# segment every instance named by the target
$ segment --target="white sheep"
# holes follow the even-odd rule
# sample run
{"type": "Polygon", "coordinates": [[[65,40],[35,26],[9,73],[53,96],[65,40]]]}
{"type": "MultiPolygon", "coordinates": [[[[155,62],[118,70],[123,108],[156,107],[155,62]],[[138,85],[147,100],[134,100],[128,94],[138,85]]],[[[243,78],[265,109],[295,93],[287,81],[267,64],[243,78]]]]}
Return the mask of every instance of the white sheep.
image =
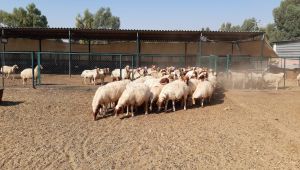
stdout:
{"type": "MultiPolygon", "coordinates": [[[[28,68],[24,69],[20,74],[21,79],[22,77],[23,84],[24,86],[27,82],[27,79],[32,79],[33,77],[32,72],[32,68],[28,68]]],[[[34,69],[34,79],[37,80],[38,72],[38,64],[34,69]]],[[[42,65],[40,65],[40,69],[42,70],[43,69],[42,65]]]]}
{"type": "Polygon", "coordinates": [[[297,79],[297,85],[300,86],[300,74],[298,74],[297,79]]]}
{"type": "MultiPolygon", "coordinates": [[[[10,74],[11,74],[15,73],[17,69],[19,69],[17,65],[12,65],[14,66],[3,66],[1,69],[1,73],[5,75],[3,76],[6,76],[7,80],[9,78],[10,74]]],[[[13,78],[14,80],[14,77],[13,78]]]]}
{"type": "Polygon", "coordinates": [[[177,80],[165,85],[161,91],[161,92],[159,95],[159,97],[157,103],[158,107],[158,111],[160,111],[162,103],[165,102],[165,112],[167,111],[168,101],[171,100],[172,100],[173,108],[174,113],[175,111],[175,101],[178,100],[182,100],[183,98],[184,106],[184,110],[186,110],[186,107],[187,97],[189,93],[189,88],[185,82],[181,80],[177,80]]]}
{"type": "Polygon", "coordinates": [[[96,71],[96,69],[92,69],[94,70],[84,70],[81,75],[81,76],[83,79],[83,83],[86,84],[87,84],[86,81],[86,79],[89,79],[89,81],[91,84],[93,80],[93,76],[96,71]]]}
{"type": "Polygon", "coordinates": [[[248,78],[248,74],[246,73],[242,73],[229,71],[230,79],[231,77],[232,88],[235,88],[237,84],[241,84],[243,89],[245,88],[247,83],[249,79],[248,78]]]}
{"type": "Polygon", "coordinates": [[[132,71],[131,71],[129,66],[128,65],[123,69],[121,69],[122,75],[120,75],[120,69],[114,69],[111,74],[111,76],[113,80],[118,79],[116,80],[125,79],[130,79],[130,75],[132,71]]]}
{"type": "Polygon", "coordinates": [[[132,117],[133,115],[134,117],[134,107],[140,106],[141,105],[145,103],[145,114],[148,114],[148,103],[150,96],[150,90],[148,86],[147,86],[143,83],[130,83],[126,88],[119,99],[119,100],[115,108],[115,116],[117,116],[118,112],[121,109],[119,108],[127,107],[127,114],[125,115],[128,115],[129,111],[129,106],[131,106],[132,117]]]}
{"type": "Polygon", "coordinates": [[[92,107],[94,119],[95,121],[96,119],[97,114],[98,114],[101,107],[104,107],[104,113],[107,111],[105,110],[109,104],[113,103],[118,101],[123,92],[126,88],[127,84],[130,83],[130,80],[121,80],[123,81],[118,81],[112,82],[98,88],[94,96],[92,103],[92,107]]]}
{"type": "Polygon", "coordinates": [[[208,81],[211,82],[212,86],[213,84],[214,90],[217,86],[217,78],[216,73],[211,70],[210,70],[208,74],[208,81]]]}
{"type": "Polygon", "coordinates": [[[251,86],[251,88],[254,88],[255,86],[256,89],[260,87],[261,87],[261,86],[263,82],[263,78],[261,73],[256,73],[252,72],[248,74],[248,76],[251,86]]]}
{"type": "Polygon", "coordinates": [[[156,101],[158,99],[159,95],[160,94],[163,87],[170,82],[168,78],[163,78],[162,80],[161,78],[159,82],[153,82],[150,87],[150,91],[151,95],[150,96],[150,111],[152,111],[152,107],[155,100],[156,101]]]}
{"type": "Polygon", "coordinates": [[[268,73],[264,72],[262,76],[263,76],[263,79],[264,83],[268,85],[268,84],[272,84],[275,83],[276,89],[277,90],[278,90],[279,84],[283,79],[284,77],[284,73],[280,73],[276,74],[272,73],[268,73]]]}
{"type": "Polygon", "coordinates": [[[214,88],[211,82],[210,82],[206,80],[201,80],[203,81],[200,81],[194,93],[193,92],[192,100],[194,105],[195,103],[195,99],[200,99],[201,101],[201,107],[203,107],[204,100],[207,99],[208,99],[209,103],[212,96],[214,89],[214,88]]]}

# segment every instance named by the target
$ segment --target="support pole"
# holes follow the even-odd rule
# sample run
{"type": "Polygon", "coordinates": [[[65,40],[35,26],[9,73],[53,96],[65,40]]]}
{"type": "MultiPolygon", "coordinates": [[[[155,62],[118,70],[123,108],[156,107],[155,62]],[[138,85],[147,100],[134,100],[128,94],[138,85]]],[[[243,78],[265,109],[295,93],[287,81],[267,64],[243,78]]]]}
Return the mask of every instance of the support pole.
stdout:
{"type": "Polygon", "coordinates": [[[43,40],[39,39],[39,50],[37,58],[38,56],[38,61],[37,59],[38,63],[38,85],[42,84],[41,83],[40,70],[41,57],[42,53],[41,55],[42,49],[42,41],[43,40]]]}
{"type": "Polygon", "coordinates": [[[286,85],[286,58],[284,58],[284,89],[286,85]]]}
{"type": "Polygon", "coordinates": [[[32,86],[35,90],[35,85],[34,72],[34,52],[32,52],[31,55],[31,59],[32,73],[32,86]]]}
{"type": "Polygon", "coordinates": [[[91,50],[91,42],[92,41],[88,40],[88,54],[89,52],[88,57],[88,61],[89,67],[91,64],[91,54],[90,56],[91,50]]]}
{"type": "Polygon", "coordinates": [[[260,56],[261,72],[262,72],[263,68],[262,68],[263,54],[264,46],[265,34],[262,35],[261,43],[260,56]]]}
{"type": "Polygon", "coordinates": [[[71,44],[71,30],[69,30],[69,76],[71,79],[71,51],[72,53],[71,44]]]}
{"type": "Polygon", "coordinates": [[[140,67],[141,62],[140,59],[140,39],[139,34],[137,31],[136,44],[136,67],[140,67]]]}
{"type": "Polygon", "coordinates": [[[122,79],[122,55],[119,55],[119,63],[120,75],[120,79],[122,79]]]}
{"type": "Polygon", "coordinates": [[[185,42],[184,46],[184,50],[185,64],[184,64],[186,68],[187,66],[187,43],[185,42]]]}
{"type": "Polygon", "coordinates": [[[202,52],[202,32],[199,38],[198,52],[197,56],[198,60],[196,63],[198,63],[198,66],[201,66],[201,62],[202,52]]]}

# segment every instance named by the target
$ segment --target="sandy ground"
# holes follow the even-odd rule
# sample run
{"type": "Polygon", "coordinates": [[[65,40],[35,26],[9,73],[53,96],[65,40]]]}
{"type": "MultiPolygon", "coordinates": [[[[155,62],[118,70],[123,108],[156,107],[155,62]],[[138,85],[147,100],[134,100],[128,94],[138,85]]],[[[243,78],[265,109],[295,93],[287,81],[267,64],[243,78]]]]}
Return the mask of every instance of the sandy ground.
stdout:
{"type": "MultiPolygon", "coordinates": [[[[51,80],[43,80],[47,85],[34,89],[17,85],[12,85],[4,90],[4,102],[0,107],[0,169],[168,169],[260,169],[300,169],[300,88],[296,87],[280,90],[276,92],[272,90],[231,90],[224,92],[218,92],[212,104],[203,108],[189,108],[186,112],[181,109],[175,112],[145,115],[141,114],[135,117],[122,119],[123,115],[117,117],[109,116],[94,122],[91,113],[91,103],[96,87],[92,86],[79,86],[81,80],[77,80],[78,86],[55,86],[51,80]]],[[[57,78],[54,82],[59,82],[57,78]]]]}

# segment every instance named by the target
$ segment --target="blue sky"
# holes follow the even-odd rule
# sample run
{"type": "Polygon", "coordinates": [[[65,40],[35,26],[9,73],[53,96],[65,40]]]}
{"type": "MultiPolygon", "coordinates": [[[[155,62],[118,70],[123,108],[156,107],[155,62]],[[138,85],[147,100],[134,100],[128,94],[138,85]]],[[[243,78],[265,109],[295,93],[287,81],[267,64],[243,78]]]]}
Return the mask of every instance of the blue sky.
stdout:
{"type": "Polygon", "coordinates": [[[126,29],[179,29],[196,30],[205,27],[209,27],[214,30],[217,30],[223,22],[228,21],[234,24],[241,24],[244,19],[247,18],[254,17],[261,21],[259,25],[265,25],[268,23],[273,22],[272,10],[279,5],[281,0],[146,0],[77,0],[0,0],[0,9],[11,12],[14,7],[25,7],[29,2],[34,2],[43,14],[47,16],[50,27],[74,27],[75,23],[75,18],[78,13],[82,13],[87,8],[94,13],[99,7],[110,7],[113,14],[120,17],[121,21],[121,28],[126,29]]]}

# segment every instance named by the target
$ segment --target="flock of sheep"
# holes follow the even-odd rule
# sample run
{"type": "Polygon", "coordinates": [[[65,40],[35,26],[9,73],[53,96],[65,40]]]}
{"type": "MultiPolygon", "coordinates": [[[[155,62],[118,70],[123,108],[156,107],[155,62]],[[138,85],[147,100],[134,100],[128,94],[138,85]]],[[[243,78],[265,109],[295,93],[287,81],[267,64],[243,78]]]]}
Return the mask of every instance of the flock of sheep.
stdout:
{"type": "Polygon", "coordinates": [[[146,68],[131,69],[127,65],[122,71],[118,69],[112,71],[111,77],[120,81],[111,82],[98,88],[93,98],[92,105],[94,119],[95,121],[98,113],[105,114],[109,107],[114,107],[116,117],[124,108],[127,108],[127,115],[129,114],[129,110],[131,110],[131,115],[134,116],[134,111],[138,106],[145,105],[145,114],[148,114],[148,108],[151,112],[155,103],[159,112],[164,104],[164,110],[167,111],[168,102],[172,100],[172,110],[176,111],[175,104],[176,101],[180,101],[185,111],[190,100],[194,104],[197,99],[200,99],[202,108],[205,100],[210,101],[217,85],[217,80],[216,73],[212,70],[205,69],[196,67],[175,69],[175,67],[168,67],[165,69],[158,69],[154,66],[148,69],[146,68]],[[133,77],[133,81],[128,79],[133,77]]]}
{"type": "MultiPolygon", "coordinates": [[[[19,68],[17,65],[12,65],[14,66],[5,66],[1,67],[1,70],[0,70],[3,75],[7,78],[9,78],[11,74],[15,74],[16,72],[19,68]]],[[[32,74],[32,68],[27,68],[22,71],[21,70],[20,76],[22,80],[24,86],[26,84],[28,79],[32,79],[33,75],[32,74]]],[[[34,79],[37,79],[38,73],[38,67],[37,65],[34,69],[34,79]]],[[[40,69],[43,69],[42,65],[40,65],[40,69]]],[[[14,80],[14,77],[13,78],[14,80]]]]}

